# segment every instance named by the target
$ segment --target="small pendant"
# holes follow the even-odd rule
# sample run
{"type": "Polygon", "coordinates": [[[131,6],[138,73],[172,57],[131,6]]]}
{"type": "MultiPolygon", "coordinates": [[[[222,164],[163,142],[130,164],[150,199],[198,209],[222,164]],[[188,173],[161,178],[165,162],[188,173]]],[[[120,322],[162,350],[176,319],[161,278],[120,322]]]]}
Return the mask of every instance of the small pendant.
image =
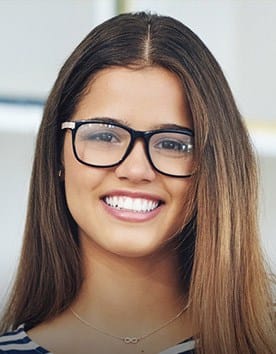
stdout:
{"type": "Polygon", "coordinates": [[[124,340],[123,338],[124,343],[129,344],[134,344],[138,343],[139,339],[140,338],[134,337],[124,337],[124,340]]]}

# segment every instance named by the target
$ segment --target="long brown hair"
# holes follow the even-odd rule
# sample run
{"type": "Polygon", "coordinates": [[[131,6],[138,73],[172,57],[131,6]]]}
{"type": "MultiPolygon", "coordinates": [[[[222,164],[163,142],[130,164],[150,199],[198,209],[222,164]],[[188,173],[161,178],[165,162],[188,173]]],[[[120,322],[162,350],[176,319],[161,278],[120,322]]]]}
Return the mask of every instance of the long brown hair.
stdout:
{"type": "Polygon", "coordinates": [[[77,227],[66,206],[63,184],[58,177],[63,139],[60,130],[61,121],[69,120],[93,75],[100,70],[110,66],[141,67],[154,65],[164,67],[177,75],[181,80],[191,109],[195,130],[197,171],[193,218],[180,235],[180,253],[186,273],[184,281],[189,292],[198,353],[275,353],[275,322],[269,278],[260,246],[257,218],[258,179],[255,159],[245,127],[221,69],[209,50],[193,32],[174,18],[142,13],[122,14],[107,21],[92,30],[72,54],[63,66],[47,101],[38,135],[30,188],[28,211],[22,252],[17,277],[3,321],[2,330],[13,329],[23,323],[29,329],[66,309],[76,296],[82,283],[82,274],[77,227]]]}

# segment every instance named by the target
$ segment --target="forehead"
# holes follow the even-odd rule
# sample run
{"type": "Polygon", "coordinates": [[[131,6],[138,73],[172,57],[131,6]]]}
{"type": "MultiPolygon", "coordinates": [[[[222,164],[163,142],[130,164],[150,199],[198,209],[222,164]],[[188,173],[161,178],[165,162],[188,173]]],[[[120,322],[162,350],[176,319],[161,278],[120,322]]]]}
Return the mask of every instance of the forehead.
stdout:
{"type": "Polygon", "coordinates": [[[143,124],[147,121],[149,127],[150,123],[155,124],[178,124],[192,128],[192,124],[191,115],[182,83],[178,77],[173,73],[166,69],[157,66],[138,69],[133,69],[122,67],[114,67],[101,70],[96,74],[88,85],[86,92],[79,104],[72,119],[86,119],[96,117],[105,117],[116,118],[128,122],[133,126],[138,128],[139,123],[143,124]]]}

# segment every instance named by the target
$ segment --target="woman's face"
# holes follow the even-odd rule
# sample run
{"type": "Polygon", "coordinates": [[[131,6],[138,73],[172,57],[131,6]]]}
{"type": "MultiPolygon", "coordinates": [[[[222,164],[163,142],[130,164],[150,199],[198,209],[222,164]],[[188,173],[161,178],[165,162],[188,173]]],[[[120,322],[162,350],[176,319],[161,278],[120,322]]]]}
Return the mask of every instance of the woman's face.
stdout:
{"type": "MultiPolygon", "coordinates": [[[[68,129],[65,135],[63,155],[65,187],[67,203],[70,211],[78,226],[80,241],[91,246],[92,248],[126,257],[140,257],[154,254],[182,226],[188,194],[188,189],[191,182],[190,178],[176,178],[163,175],[153,169],[146,156],[143,141],[137,140],[129,156],[119,165],[115,167],[103,168],[90,167],[78,162],[74,156],[72,145],[71,133],[68,129]],[[115,205],[120,203],[120,208],[115,205]]],[[[80,120],[101,117],[107,117],[123,123],[137,130],[151,130],[170,125],[178,125],[182,127],[193,128],[188,105],[180,81],[174,74],[165,69],[158,67],[153,67],[136,70],[116,67],[102,70],[93,79],[89,86],[89,90],[82,99],[71,120],[80,120]]]]}

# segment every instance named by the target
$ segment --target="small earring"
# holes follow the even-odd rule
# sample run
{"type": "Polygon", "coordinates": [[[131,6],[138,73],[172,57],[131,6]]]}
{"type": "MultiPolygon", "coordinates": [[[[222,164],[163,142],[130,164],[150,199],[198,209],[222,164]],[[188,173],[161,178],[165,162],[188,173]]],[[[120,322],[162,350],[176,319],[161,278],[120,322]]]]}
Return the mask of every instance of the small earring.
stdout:
{"type": "Polygon", "coordinates": [[[62,171],[61,168],[58,172],[58,175],[60,179],[62,176],[62,171]]]}

